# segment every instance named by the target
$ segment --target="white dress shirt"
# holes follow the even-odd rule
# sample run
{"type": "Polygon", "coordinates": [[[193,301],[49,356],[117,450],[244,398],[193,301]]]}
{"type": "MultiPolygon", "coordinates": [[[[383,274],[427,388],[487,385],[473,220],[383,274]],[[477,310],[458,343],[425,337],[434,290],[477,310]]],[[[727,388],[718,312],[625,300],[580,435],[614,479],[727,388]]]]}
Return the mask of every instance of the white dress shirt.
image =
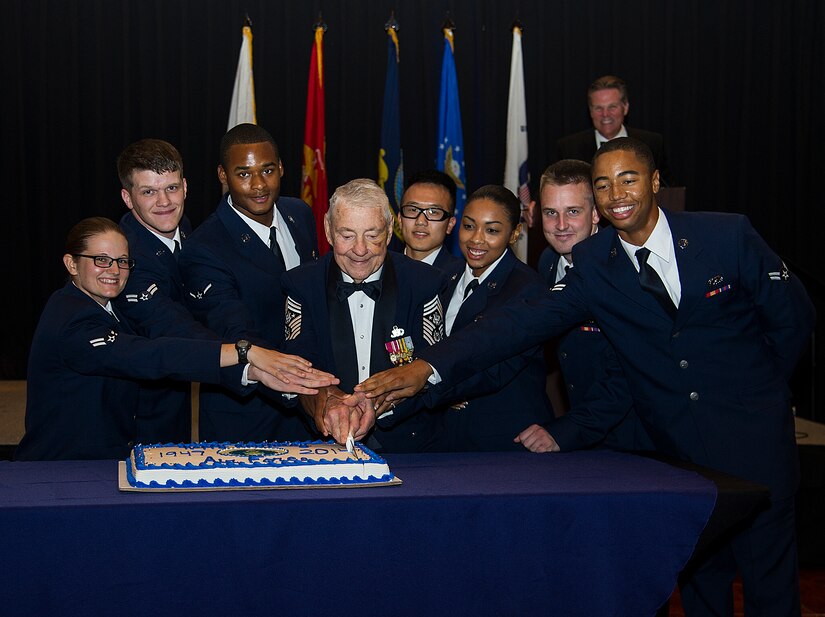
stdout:
{"type": "MultiPolygon", "coordinates": [[[[678,308],[681,296],[681,286],[676,258],[673,245],[672,234],[665,216],[659,207],[659,218],[653,231],[646,241],[643,246],[651,251],[647,261],[658,274],[674,304],[678,308]]],[[[640,269],[635,254],[640,247],[626,242],[619,237],[621,244],[638,273],[640,269]]]]}
{"type": "MultiPolygon", "coordinates": [[[[458,313],[465,299],[464,292],[466,288],[475,277],[469,265],[465,265],[464,273],[458,283],[450,300],[445,318],[445,334],[449,336],[458,313]]],[[[506,250],[496,261],[492,263],[479,278],[479,287],[494,270],[501,261],[506,253],[506,250]]]]}
{"type": "MultiPolygon", "coordinates": [[[[370,376],[371,347],[371,338],[375,307],[375,302],[364,291],[356,291],[348,297],[349,309],[356,350],[358,366],[358,379],[361,383],[370,376]]],[[[364,282],[370,282],[380,280],[383,266],[364,280],[364,282]]],[[[342,278],[344,282],[354,282],[353,278],[342,271],[342,278]]]]}
{"type": "MultiPolygon", "coordinates": [[[[440,246],[425,257],[419,261],[426,263],[430,265],[434,265],[434,261],[435,261],[440,252],[445,247],[440,246]]],[[[411,257],[407,253],[407,249],[405,246],[404,253],[407,257],[411,257]]]]}
{"type": "Polygon", "coordinates": [[[175,244],[177,243],[178,248],[182,246],[181,242],[180,231],[179,227],[177,227],[174,234],[172,238],[167,238],[159,234],[155,231],[153,229],[147,228],[149,232],[159,239],[169,250],[172,255],[175,251],[175,244]]]}
{"type": "MultiPolygon", "coordinates": [[[[279,246],[287,271],[299,265],[300,265],[300,257],[295,246],[294,240],[287,225],[276,204],[274,207],[274,212],[273,221],[271,226],[266,226],[243,215],[233,207],[233,211],[240,217],[261,240],[265,245],[271,249],[270,228],[273,227],[276,229],[276,235],[279,246]]],[[[229,205],[232,206],[231,195],[227,197],[229,205]]]]}
{"type": "MultiPolygon", "coordinates": [[[[597,129],[594,129],[595,136],[596,142],[596,148],[597,150],[604,144],[611,140],[609,140],[602,135],[597,129]]],[[[629,137],[625,126],[623,124],[622,127],[615,137],[613,139],[621,137],[629,137]]]]}
{"type": "Polygon", "coordinates": [[[560,254],[556,270],[555,282],[557,283],[566,276],[567,268],[572,268],[573,264],[566,259],[563,255],[560,254]]]}

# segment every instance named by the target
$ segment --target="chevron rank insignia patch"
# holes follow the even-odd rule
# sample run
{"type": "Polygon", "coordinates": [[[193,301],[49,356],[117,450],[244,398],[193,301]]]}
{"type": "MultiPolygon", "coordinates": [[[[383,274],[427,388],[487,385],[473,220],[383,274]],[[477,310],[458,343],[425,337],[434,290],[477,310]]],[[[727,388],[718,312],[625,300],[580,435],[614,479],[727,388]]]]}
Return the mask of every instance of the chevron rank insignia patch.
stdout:
{"type": "Polygon", "coordinates": [[[790,276],[789,271],[785,263],[782,261],[782,268],[778,271],[772,271],[768,273],[769,278],[774,281],[785,281],[789,280],[790,276]]]}
{"type": "Polygon", "coordinates": [[[294,340],[300,335],[302,322],[302,305],[291,297],[287,297],[285,307],[285,340],[294,340]]]}
{"type": "Polygon", "coordinates": [[[126,294],[126,301],[131,302],[138,303],[136,302],[146,301],[153,297],[158,290],[157,285],[152,283],[146,290],[138,294],[126,294]]]}
{"type": "Polygon", "coordinates": [[[117,338],[117,332],[111,329],[108,334],[104,337],[100,337],[88,340],[93,347],[98,347],[107,345],[115,342],[117,338]]]}
{"type": "Polygon", "coordinates": [[[440,300],[437,296],[424,305],[423,314],[423,337],[428,344],[432,345],[443,339],[445,335],[443,311],[440,300]]]}
{"type": "Polygon", "coordinates": [[[188,293],[193,299],[198,300],[202,300],[205,296],[212,286],[211,282],[202,291],[190,292],[188,293]]]}

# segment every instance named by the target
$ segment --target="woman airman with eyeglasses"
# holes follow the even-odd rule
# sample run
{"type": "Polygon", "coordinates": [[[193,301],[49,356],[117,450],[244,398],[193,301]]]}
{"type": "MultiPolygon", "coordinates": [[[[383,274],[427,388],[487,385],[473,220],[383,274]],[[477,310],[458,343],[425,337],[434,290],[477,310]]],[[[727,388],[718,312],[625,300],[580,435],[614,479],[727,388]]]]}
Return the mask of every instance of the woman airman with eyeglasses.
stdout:
{"type": "MultiPolygon", "coordinates": [[[[234,344],[222,344],[220,340],[200,340],[166,337],[150,339],[137,336],[124,317],[113,308],[111,301],[120,294],[135,263],[130,257],[126,238],[116,223],[106,218],[94,217],[80,221],[68,234],[63,261],[71,280],[48,300],[33,338],[29,361],[25,434],[15,454],[17,460],[92,459],[125,458],[133,445],[138,409],[138,381],[164,378],[215,383],[221,382],[220,368],[238,364],[241,357],[234,344]]],[[[254,346],[244,348],[250,364],[247,378],[282,391],[315,394],[317,387],[337,382],[332,376],[315,370],[303,359],[254,346]],[[298,381],[314,384],[312,388],[298,385],[298,381]]]]}

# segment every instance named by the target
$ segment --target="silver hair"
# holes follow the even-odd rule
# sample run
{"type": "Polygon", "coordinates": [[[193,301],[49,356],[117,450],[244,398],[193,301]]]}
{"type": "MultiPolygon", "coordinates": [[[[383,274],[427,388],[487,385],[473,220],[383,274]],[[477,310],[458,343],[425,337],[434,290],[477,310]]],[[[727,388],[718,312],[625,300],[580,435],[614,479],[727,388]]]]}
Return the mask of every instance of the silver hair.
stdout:
{"type": "Polygon", "coordinates": [[[388,229],[392,224],[392,214],[387,196],[384,190],[373,180],[359,177],[337,188],[329,200],[329,207],[325,217],[329,226],[333,228],[333,220],[338,202],[351,206],[362,207],[373,207],[381,209],[388,229]]]}

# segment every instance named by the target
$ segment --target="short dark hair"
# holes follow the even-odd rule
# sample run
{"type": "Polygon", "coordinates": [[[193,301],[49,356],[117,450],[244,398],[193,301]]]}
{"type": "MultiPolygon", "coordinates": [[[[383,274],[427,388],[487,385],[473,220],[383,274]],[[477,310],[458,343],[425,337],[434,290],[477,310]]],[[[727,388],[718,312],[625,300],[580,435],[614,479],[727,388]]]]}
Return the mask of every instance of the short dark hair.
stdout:
{"type": "Polygon", "coordinates": [[[591,165],[583,161],[571,159],[563,159],[549,166],[542,175],[540,181],[540,193],[546,185],[561,186],[573,184],[584,184],[591,185],[591,165]]]}
{"type": "Polygon", "coordinates": [[[644,141],[629,137],[616,138],[604,143],[595,154],[593,158],[593,166],[598,157],[606,153],[617,151],[625,151],[632,152],[647,166],[648,170],[651,175],[656,168],[655,161],[650,147],[644,141]]]}
{"type": "Polygon", "coordinates": [[[168,172],[179,172],[183,175],[183,164],[181,156],[177,149],[171,144],[163,140],[147,138],[135,142],[127,146],[119,155],[117,159],[117,168],[119,179],[123,188],[129,190],[133,187],[132,178],[133,172],[147,170],[160,174],[168,172]]]}
{"type": "Polygon", "coordinates": [[[103,217],[90,217],[82,220],[72,227],[67,236],[65,246],[65,254],[76,255],[83,254],[87,249],[89,240],[98,235],[112,231],[116,232],[125,238],[125,234],[115,222],[110,219],[103,217]]]}
{"type": "Polygon", "coordinates": [[[278,146],[271,134],[265,129],[257,125],[248,123],[242,123],[229,130],[221,139],[219,156],[221,165],[226,169],[226,163],[228,151],[232,146],[242,144],[271,143],[275,151],[276,157],[280,158],[278,146]]]}
{"type": "Polygon", "coordinates": [[[597,91],[608,89],[615,89],[619,90],[621,101],[626,104],[628,101],[628,92],[626,84],[621,78],[611,75],[606,75],[595,79],[588,87],[587,92],[588,106],[590,103],[590,95],[597,91]]]}
{"type": "Polygon", "coordinates": [[[441,171],[433,169],[428,169],[417,172],[408,176],[405,181],[405,191],[416,184],[429,184],[442,187],[448,192],[450,199],[450,212],[454,213],[455,209],[457,192],[456,186],[454,180],[448,175],[441,171]]]}
{"type": "Polygon", "coordinates": [[[501,206],[504,210],[513,230],[516,228],[520,221],[521,213],[521,204],[519,198],[514,195],[512,191],[500,185],[485,185],[474,191],[469,197],[465,205],[465,209],[471,202],[482,199],[487,199],[492,201],[501,206]]]}

